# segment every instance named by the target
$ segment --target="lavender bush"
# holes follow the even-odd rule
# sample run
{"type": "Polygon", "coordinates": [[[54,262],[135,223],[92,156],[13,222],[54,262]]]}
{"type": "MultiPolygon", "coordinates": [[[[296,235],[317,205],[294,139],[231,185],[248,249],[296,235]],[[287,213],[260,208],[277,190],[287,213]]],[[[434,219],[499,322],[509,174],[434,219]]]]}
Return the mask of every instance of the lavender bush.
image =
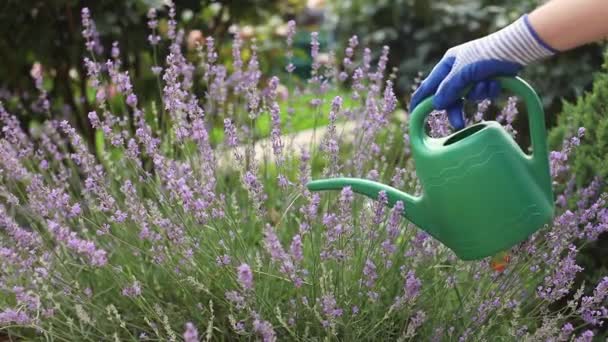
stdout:
{"type": "MultiPolygon", "coordinates": [[[[287,79],[261,74],[255,51],[246,61],[239,50],[247,43],[235,37],[232,60],[219,60],[214,40],[209,36],[192,62],[181,51],[184,34],[175,21],[175,7],[169,6],[168,36],[158,34],[156,11],[149,11],[150,42],[154,50],[165,40],[171,51],[153,69],[159,79],[162,102],[144,112],[144,99],[138,98],[128,72],[121,69],[120,47],[114,44],[110,60],[100,60],[93,18],[85,7],[81,13],[88,54],[83,61],[90,86],[94,89],[96,107],[87,117],[99,133],[95,155],[67,120],[50,119],[26,132],[5,103],[0,108],[2,135],[0,142],[0,291],[0,332],[12,337],[46,340],[251,340],[505,340],[590,341],[599,334],[607,314],[608,276],[593,284],[573,285],[581,267],[575,262],[579,249],[608,228],[607,195],[598,193],[600,178],[581,191],[577,208],[567,207],[567,199],[575,194],[567,158],[584,136],[584,128],[565,142],[562,150],[550,153],[559,211],[552,223],[510,251],[511,259],[502,273],[491,268],[488,260],[466,263],[399,215],[403,202],[391,209],[385,206],[386,197],[371,202],[347,189],[334,193],[310,193],[304,186],[312,177],[337,175],[362,176],[414,192],[419,188],[409,153],[407,122],[394,119],[397,103],[386,67],[389,51],[385,47],[378,62],[372,64],[371,53],[353,37],[341,60],[334,52],[328,63],[315,59],[312,76],[305,88],[288,87],[288,104],[299,94],[314,94],[312,115],[328,117],[329,125],[319,144],[294,145],[284,133],[288,123],[281,120],[300,110],[288,106],[288,116],[280,115],[280,88],[292,83],[293,64],[286,64],[287,79]],[[269,115],[272,128],[265,157],[253,152],[254,121],[269,115]],[[210,144],[208,113],[223,117],[225,139],[218,147],[210,144]],[[342,97],[327,98],[328,90],[345,88],[353,101],[348,107],[342,97]],[[123,106],[110,105],[108,86],[115,87],[123,106]],[[356,130],[344,134],[341,122],[356,122],[356,130]],[[207,92],[194,93],[194,83],[201,82],[207,92]],[[320,112],[323,103],[331,103],[330,112],[320,112]]],[[[42,84],[42,73],[33,74],[41,91],[37,110],[51,119],[57,117],[42,84]]],[[[445,113],[437,112],[429,120],[431,135],[449,134],[445,113]]],[[[516,136],[510,125],[517,115],[516,98],[511,98],[498,119],[516,136]]],[[[286,48],[288,60],[296,24],[290,21],[286,48]]],[[[320,56],[316,33],[311,35],[311,56],[320,56]]],[[[488,101],[483,101],[472,121],[483,120],[488,101]]]]}

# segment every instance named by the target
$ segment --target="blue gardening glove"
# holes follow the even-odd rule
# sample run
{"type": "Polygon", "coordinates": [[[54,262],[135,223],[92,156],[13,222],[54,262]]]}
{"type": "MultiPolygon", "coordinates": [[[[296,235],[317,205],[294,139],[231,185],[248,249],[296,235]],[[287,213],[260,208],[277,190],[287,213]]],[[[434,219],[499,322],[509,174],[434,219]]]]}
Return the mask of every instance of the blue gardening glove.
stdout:
{"type": "Polygon", "coordinates": [[[434,94],[433,105],[436,110],[446,110],[451,125],[456,129],[462,129],[465,124],[464,120],[462,94],[465,87],[472,85],[471,91],[465,96],[470,100],[478,101],[487,98],[494,98],[500,94],[499,83],[487,79],[497,76],[515,76],[524,66],[541,59],[554,55],[557,51],[542,41],[529,22],[526,14],[516,21],[501,30],[487,36],[450,48],[412,96],[410,107],[410,113],[422,100],[434,94]]]}

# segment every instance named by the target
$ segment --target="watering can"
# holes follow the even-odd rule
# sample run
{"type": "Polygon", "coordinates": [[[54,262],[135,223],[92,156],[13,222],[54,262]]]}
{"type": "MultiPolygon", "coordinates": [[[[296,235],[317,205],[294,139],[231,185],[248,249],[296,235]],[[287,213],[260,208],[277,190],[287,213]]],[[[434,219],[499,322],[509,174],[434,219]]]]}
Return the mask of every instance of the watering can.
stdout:
{"type": "Polygon", "coordinates": [[[335,190],[351,187],[353,192],[377,199],[380,192],[385,191],[391,208],[398,200],[404,203],[403,216],[453,251],[461,260],[476,260],[495,255],[510,248],[524,240],[551,220],[554,214],[554,202],[547,149],[545,120],[541,103],[535,91],[519,77],[497,77],[497,81],[506,89],[523,99],[527,109],[532,146],[531,154],[524,152],[498,121],[482,121],[443,138],[433,138],[427,135],[425,128],[426,118],[433,110],[432,96],[425,99],[412,111],[409,124],[411,149],[416,167],[416,174],[422,186],[422,195],[414,196],[384,184],[359,178],[334,178],[313,180],[306,185],[310,191],[335,190]]]}

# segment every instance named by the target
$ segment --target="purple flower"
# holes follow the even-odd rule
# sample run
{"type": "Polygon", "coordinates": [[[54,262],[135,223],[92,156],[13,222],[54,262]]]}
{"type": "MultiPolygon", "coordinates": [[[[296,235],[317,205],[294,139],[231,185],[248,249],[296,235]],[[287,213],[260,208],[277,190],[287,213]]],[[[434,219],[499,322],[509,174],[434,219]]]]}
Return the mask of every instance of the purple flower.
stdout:
{"type": "Polygon", "coordinates": [[[572,324],[568,322],[569,323],[564,324],[564,325],[561,329],[559,336],[559,340],[561,341],[565,341],[569,340],[571,335],[574,330],[574,328],[572,324]]]}
{"type": "Polygon", "coordinates": [[[374,286],[376,281],[378,277],[375,264],[369,259],[367,259],[364,266],[363,273],[365,281],[365,286],[369,287],[370,288],[374,286]]]}
{"type": "Polygon", "coordinates": [[[271,134],[272,145],[274,154],[278,161],[283,160],[281,155],[284,145],[281,139],[281,126],[280,115],[279,110],[280,112],[279,105],[275,102],[273,102],[270,109],[271,121],[272,125],[271,134]]]}
{"type": "Polygon", "coordinates": [[[292,238],[292,242],[290,247],[291,255],[294,260],[299,262],[303,260],[302,242],[301,238],[299,234],[297,234],[292,238]]]}
{"type": "Polygon", "coordinates": [[[325,139],[321,147],[323,151],[328,154],[329,164],[328,169],[326,173],[331,176],[336,174],[338,170],[339,150],[338,135],[337,137],[336,124],[337,116],[340,112],[342,105],[343,101],[340,96],[336,96],[333,100],[331,105],[331,109],[329,115],[329,123],[326,134],[325,139]]]}
{"type": "Polygon", "coordinates": [[[3,205],[0,204],[0,232],[7,234],[15,245],[24,250],[30,251],[34,251],[42,246],[42,239],[40,235],[34,231],[30,231],[22,228],[15,221],[8,213],[3,205]]]}
{"type": "Polygon", "coordinates": [[[118,59],[120,55],[120,50],[118,44],[118,42],[114,41],[112,44],[111,55],[114,60],[118,59]]]}
{"type": "Polygon", "coordinates": [[[406,276],[404,290],[406,298],[409,300],[415,299],[420,293],[421,285],[421,281],[416,276],[414,272],[415,271],[409,271],[406,276]]]}
{"type": "Polygon", "coordinates": [[[131,107],[136,107],[137,105],[137,98],[135,94],[132,93],[128,95],[126,101],[127,105],[128,105],[131,107]]]}
{"type": "Polygon", "coordinates": [[[276,335],[270,322],[263,320],[256,314],[254,314],[253,325],[254,331],[261,336],[264,342],[272,342],[276,341],[276,335]]]}
{"type": "Polygon", "coordinates": [[[328,320],[332,320],[341,316],[342,316],[343,310],[337,306],[336,300],[333,294],[329,293],[321,297],[321,300],[323,313],[328,320]]]}
{"type": "Polygon", "coordinates": [[[575,258],[577,251],[574,246],[570,246],[568,254],[562,259],[558,263],[551,274],[544,278],[544,284],[537,287],[537,294],[539,297],[548,301],[553,302],[558,300],[568,293],[576,275],[577,274],[584,269],[576,264],[575,258]]]}
{"type": "Polygon", "coordinates": [[[479,122],[484,121],[483,116],[487,111],[491,103],[491,99],[485,99],[481,101],[480,101],[477,106],[477,111],[475,115],[474,116],[474,122],[479,122]]]}
{"type": "Polygon", "coordinates": [[[250,266],[244,263],[237,267],[238,276],[238,280],[240,284],[245,290],[249,290],[253,288],[253,275],[250,266]]]}
{"type": "Polygon", "coordinates": [[[128,297],[136,297],[141,295],[141,287],[139,281],[135,280],[132,284],[122,289],[122,295],[128,297]]]}
{"type": "Polygon", "coordinates": [[[11,308],[3,310],[5,311],[0,311],[0,325],[6,325],[15,324],[24,325],[29,323],[31,319],[24,311],[20,310],[10,309],[11,308]]]}
{"type": "Polygon", "coordinates": [[[594,335],[594,334],[591,330],[587,330],[573,341],[578,342],[592,342],[594,335]]]}
{"type": "Polygon", "coordinates": [[[420,310],[415,313],[415,315],[411,318],[410,323],[410,327],[408,327],[408,330],[411,329],[411,331],[414,331],[422,325],[426,318],[426,315],[424,311],[420,310]]]}
{"type": "Polygon", "coordinates": [[[556,180],[560,179],[563,175],[567,173],[569,169],[569,165],[567,163],[572,150],[580,144],[580,140],[584,135],[585,131],[583,127],[582,127],[577,130],[577,135],[563,141],[561,151],[551,151],[549,156],[550,158],[550,166],[552,179],[556,180]]]}
{"type": "Polygon", "coordinates": [[[156,29],[158,25],[156,9],[154,8],[150,8],[147,13],[148,20],[147,24],[150,29],[156,29]]]}
{"type": "Polygon", "coordinates": [[[288,46],[291,47],[293,42],[293,37],[295,36],[296,30],[296,22],[293,20],[289,20],[287,24],[287,32],[286,41],[288,46]]]}
{"type": "Polygon", "coordinates": [[[83,29],[82,34],[85,39],[85,45],[87,50],[95,53],[100,55],[103,50],[103,48],[99,41],[99,36],[94,23],[90,16],[90,10],[86,7],[81,10],[81,17],[83,29]]]}
{"type": "Polygon", "coordinates": [[[434,138],[444,137],[451,133],[451,129],[447,117],[447,111],[433,111],[429,116],[427,122],[430,127],[429,135],[434,138]]]}
{"type": "Polygon", "coordinates": [[[265,239],[264,241],[266,249],[269,253],[274,261],[281,261],[284,257],[285,253],[277,236],[272,228],[268,224],[265,233],[265,239]]]}
{"type": "Polygon", "coordinates": [[[396,108],[397,103],[397,99],[393,91],[393,85],[392,81],[388,80],[386,83],[386,85],[384,93],[384,98],[382,111],[383,117],[384,119],[390,116],[390,115],[396,108]]]}
{"type": "Polygon", "coordinates": [[[57,241],[63,243],[67,248],[80,255],[88,259],[90,264],[93,266],[104,266],[107,262],[106,252],[101,249],[97,249],[93,242],[79,238],[75,232],[70,231],[67,227],[63,226],[52,220],[47,220],[48,231],[54,236],[57,241]]]}
{"type": "Polygon", "coordinates": [[[185,330],[183,334],[184,340],[186,342],[199,342],[198,331],[195,326],[191,322],[187,322],[185,326],[185,330]]]}
{"type": "Polygon", "coordinates": [[[245,299],[243,296],[236,291],[227,291],[225,294],[226,299],[235,305],[236,309],[239,310],[245,308],[245,303],[246,305],[245,299]]]}
{"type": "Polygon", "coordinates": [[[148,19],[147,25],[152,31],[152,33],[148,36],[148,40],[152,46],[155,46],[160,42],[161,38],[160,36],[156,34],[156,30],[158,26],[158,22],[157,18],[156,9],[154,8],[150,8],[147,15],[148,19]]]}
{"type": "Polygon", "coordinates": [[[231,261],[231,259],[229,255],[223,254],[225,255],[218,256],[216,259],[216,264],[219,266],[226,266],[230,265],[231,261]]]}
{"type": "Polygon", "coordinates": [[[517,132],[512,126],[513,121],[515,120],[518,114],[517,104],[518,98],[514,96],[508,98],[507,105],[502,109],[501,113],[497,116],[496,121],[503,124],[506,130],[515,138],[517,134],[517,132]]]}
{"type": "Polygon", "coordinates": [[[290,60],[287,66],[286,67],[286,71],[291,74],[295,71],[295,67],[293,63],[292,64],[291,59],[293,56],[293,51],[292,47],[293,43],[293,39],[295,35],[296,31],[296,23],[294,20],[290,20],[287,24],[287,31],[286,40],[287,46],[286,55],[289,60],[290,60]]]}
{"type": "Polygon", "coordinates": [[[355,48],[358,46],[358,37],[355,35],[349,39],[349,43],[345,50],[345,56],[342,62],[345,71],[342,71],[339,75],[339,79],[342,83],[348,78],[348,74],[352,69],[353,62],[352,57],[353,57],[355,48]]]}
{"type": "Polygon", "coordinates": [[[243,183],[249,194],[254,203],[255,207],[260,213],[264,211],[264,203],[267,199],[267,195],[264,191],[263,186],[256,176],[252,170],[247,170],[243,177],[243,183]]]}

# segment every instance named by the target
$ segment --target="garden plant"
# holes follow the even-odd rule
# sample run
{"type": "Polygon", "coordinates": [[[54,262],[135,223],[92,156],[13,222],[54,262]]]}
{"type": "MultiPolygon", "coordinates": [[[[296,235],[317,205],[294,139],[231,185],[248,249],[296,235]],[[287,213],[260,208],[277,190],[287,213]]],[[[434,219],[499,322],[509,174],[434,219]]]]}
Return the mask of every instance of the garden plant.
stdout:
{"type": "MultiPolygon", "coordinates": [[[[576,276],[584,269],[576,263],[578,251],[608,229],[608,213],[602,178],[596,178],[581,188],[575,187],[568,159],[585,138],[585,127],[577,127],[550,156],[557,212],[553,221],[510,251],[503,263],[460,260],[448,249],[402,217],[403,202],[387,208],[385,197],[373,202],[346,189],[330,193],[310,193],[305,186],[312,178],[343,175],[377,180],[412,193],[420,189],[408,147],[407,116],[400,116],[393,89],[395,77],[386,67],[390,52],[386,47],[375,55],[353,35],[344,51],[334,51],[328,60],[320,59],[317,33],[310,35],[311,77],[303,84],[296,82],[291,56],[296,23],[290,20],[285,45],[285,74],[264,76],[259,67],[254,41],[246,41],[234,34],[231,59],[219,59],[214,39],[208,36],[192,59],[183,54],[185,32],[178,25],[173,5],[167,6],[168,34],[159,35],[157,10],[149,10],[149,43],[158,59],[152,71],[157,75],[161,103],[138,96],[129,72],[122,68],[120,45],[112,44],[109,56],[98,54],[93,13],[84,7],[80,15],[88,54],[81,57],[95,107],[87,116],[97,133],[93,147],[53,108],[53,99],[46,94],[44,65],[31,70],[38,92],[30,108],[6,93],[0,105],[0,339],[58,341],[345,340],[526,341],[590,341],[604,334],[608,277],[574,287],[576,276]],[[293,118],[303,114],[328,124],[322,135],[314,129],[309,143],[298,147],[290,138],[293,118]],[[212,114],[223,118],[223,131],[214,142],[208,118],[212,114]],[[33,109],[41,124],[22,127],[17,115],[33,109]],[[270,122],[269,138],[260,141],[258,121],[270,122]],[[156,53],[162,43],[170,47],[164,59],[156,53]],[[343,131],[343,122],[356,122],[355,131],[343,131]],[[265,154],[255,153],[255,144],[266,144],[265,154]],[[310,104],[294,106],[299,98],[310,98],[310,104]],[[251,53],[245,58],[241,52],[246,45],[251,53]]],[[[517,97],[509,97],[496,119],[484,116],[488,107],[501,103],[480,102],[469,123],[497,119],[517,138],[513,125],[519,114],[517,97]]],[[[435,112],[428,122],[429,134],[440,137],[451,132],[445,113],[435,112]]]]}

